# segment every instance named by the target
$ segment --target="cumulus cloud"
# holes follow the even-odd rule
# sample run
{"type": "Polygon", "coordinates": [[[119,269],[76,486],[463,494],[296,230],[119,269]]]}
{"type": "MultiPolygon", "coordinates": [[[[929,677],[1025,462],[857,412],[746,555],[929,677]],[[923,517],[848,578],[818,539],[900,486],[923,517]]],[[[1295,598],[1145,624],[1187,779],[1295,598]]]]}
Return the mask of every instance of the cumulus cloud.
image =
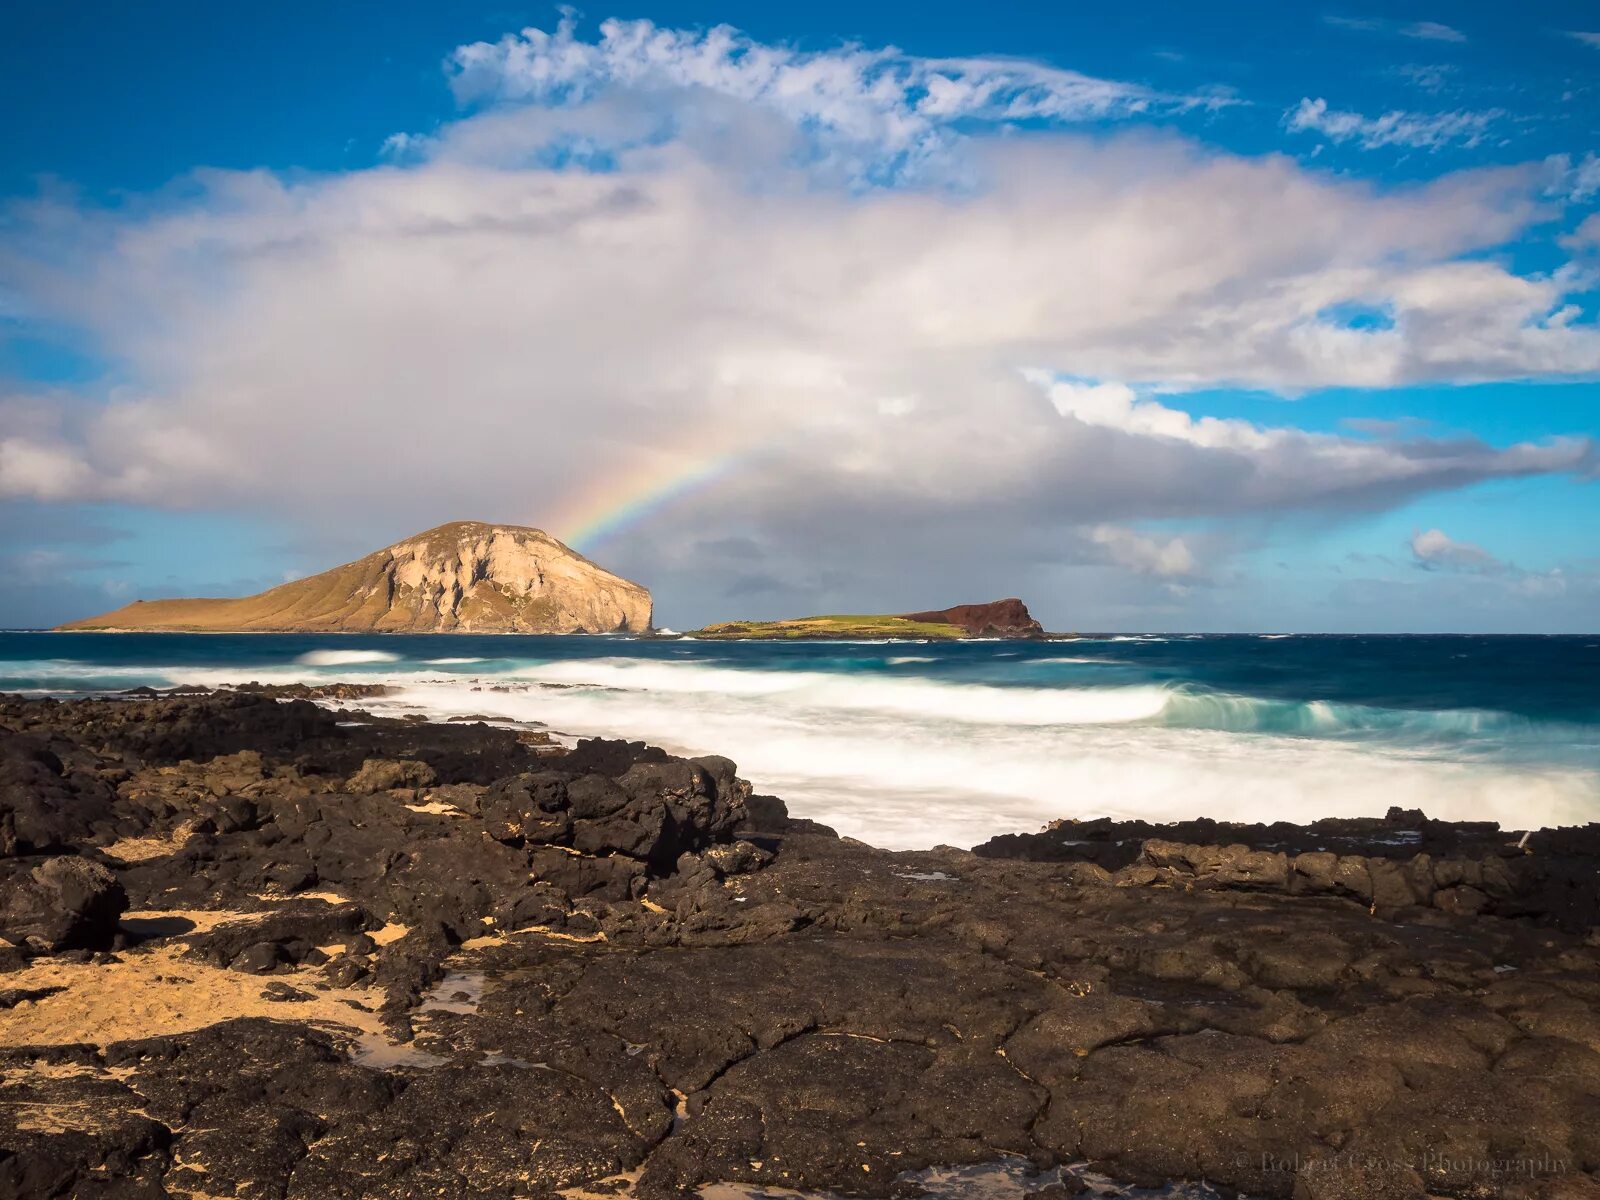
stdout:
{"type": "Polygon", "coordinates": [[[449,59],[452,85],[459,99],[469,102],[526,102],[575,107],[611,89],[672,90],[703,93],[766,109],[833,144],[868,148],[900,165],[919,163],[944,146],[948,128],[956,123],[1081,122],[1230,104],[1233,99],[1218,93],[1181,96],[1162,93],[1136,83],[1100,78],[1027,60],[977,57],[931,58],[850,43],[829,50],[808,50],[756,41],[725,25],[703,31],[663,28],[648,20],[605,20],[595,41],[583,41],[570,14],[552,32],[531,27],[494,41],[460,46],[449,59]]]}
{"type": "MultiPolygon", "coordinates": [[[[1556,566],[1544,571],[1529,571],[1496,556],[1479,545],[1453,539],[1438,528],[1415,532],[1409,542],[1414,565],[1424,570],[1446,572],[1475,577],[1503,594],[1529,600],[1549,599],[1565,595],[1574,579],[1562,566],[1556,566]]],[[[1592,572],[1577,577],[1576,582],[1585,587],[1593,587],[1596,581],[1592,572]]]]}
{"type": "Polygon", "coordinates": [[[1487,572],[1499,572],[1505,570],[1505,564],[1477,544],[1453,540],[1438,528],[1415,532],[1409,544],[1417,565],[1430,569],[1445,568],[1487,572]]]}
{"type": "Polygon", "coordinates": [[[1431,114],[1393,110],[1371,117],[1352,111],[1331,109],[1326,99],[1306,97],[1285,114],[1285,126],[1292,132],[1316,132],[1337,143],[1353,141],[1365,149],[1400,147],[1435,150],[1454,145],[1470,148],[1482,144],[1496,121],[1505,115],[1502,110],[1471,111],[1461,110],[1431,114]]]}
{"type": "MultiPolygon", "coordinates": [[[[6,426],[0,491],[39,498],[248,507],[365,532],[374,543],[450,517],[520,520],[570,535],[595,513],[636,502],[644,481],[710,478],[605,547],[606,560],[655,585],[665,615],[741,580],[779,612],[835,584],[857,602],[916,608],[934,571],[957,593],[978,567],[1008,579],[1055,563],[1065,529],[1120,528],[1151,519],[1361,510],[1491,478],[1593,470],[1593,449],[1577,437],[1496,448],[1470,439],[1348,438],[1191,414],[1184,390],[1225,384],[1274,390],[1576,376],[1600,372],[1600,335],[1568,305],[1569,275],[1519,275],[1491,252],[1547,214],[1544,166],[1461,172],[1427,184],[1386,189],[1311,171],[1285,158],[1232,156],[1173,136],[978,131],[942,141],[939,182],[866,187],[827,158],[842,136],[867,164],[906,158],[934,132],[1026,119],[1048,124],[1185,103],[1031,64],[931,61],[853,47],[814,56],[737,37],[610,22],[592,44],[569,28],[462,49],[453,66],[457,88],[485,106],[372,168],[326,177],[206,171],[170,196],[102,211],[57,199],[14,210],[0,265],[34,314],[81,329],[117,363],[118,389],[75,398],[70,421],[6,426]],[[748,548],[737,559],[703,547],[707,529],[748,548]],[[1349,306],[1385,312],[1382,327],[1351,324],[1349,306]]],[[[1145,579],[1200,569],[1185,540],[1105,534],[1097,552],[1145,579]]]]}
{"type": "Polygon", "coordinates": [[[74,448],[33,441],[19,436],[0,439],[0,497],[55,500],[80,498],[93,488],[88,469],[74,448]]]}
{"type": "Polygon", "coordinates": [[[1200,573],[1198,562],[1183,538],[1151,536],[1121,526],[1101,525],[1091,529],[1089,536],[1093,544],[1104,548],[1112,561],[1137,573],[1167,580],[1190,580],[1200,573]]]}

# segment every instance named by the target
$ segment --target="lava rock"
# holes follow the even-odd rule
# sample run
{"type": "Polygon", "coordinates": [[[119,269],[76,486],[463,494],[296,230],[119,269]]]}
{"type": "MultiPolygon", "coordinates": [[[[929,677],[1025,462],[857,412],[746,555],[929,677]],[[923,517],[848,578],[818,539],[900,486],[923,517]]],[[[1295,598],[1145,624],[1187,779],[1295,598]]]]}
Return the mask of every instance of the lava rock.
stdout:
{"type": "Polygon", "coordinates": [[[367,759],[345,785],[354,794],[369,794],[396,789],[424,787],[437,782],[438,776],[434,769],[426,763],[412,760],[393,760],[367,759]]]}
{"type": "Polygon", "coordinates": [[[127,894],[113,873],[101,864],[73,855],[64,855],[45,860],[25,876],[11,879],[0,892],[0,936],[43,953],[71,950],[110,950],[116,935],[118,919],[128,906],[127,894]]]}

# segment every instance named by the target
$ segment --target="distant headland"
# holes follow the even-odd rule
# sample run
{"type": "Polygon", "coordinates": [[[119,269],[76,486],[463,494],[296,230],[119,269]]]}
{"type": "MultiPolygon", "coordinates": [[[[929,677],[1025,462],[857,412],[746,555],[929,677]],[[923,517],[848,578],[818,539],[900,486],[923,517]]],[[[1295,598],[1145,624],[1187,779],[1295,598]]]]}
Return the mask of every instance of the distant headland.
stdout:
{"type": "Polygon", "coordinates": [[[58,626],[62,631],[506,633],[643,633],[651,628],[652,602],[648,589],[607,571],[535,527],[455,521],[420,533],[350,563],[243,598],[139,601],[112,612],[58,626]]]}
{"type": "Polygon", "coordinates": [[[826,615],[762,622],[722,622],[696,631],[695,636],[728,640],[751,639],[777,640],[866,639],[898,639],[902,638],[950,640],[978,637],[1043,637],[1045,631],[1020,599],[1010,598],[987,603],[958,605],[947,609],[895,615],[826,615]]]}

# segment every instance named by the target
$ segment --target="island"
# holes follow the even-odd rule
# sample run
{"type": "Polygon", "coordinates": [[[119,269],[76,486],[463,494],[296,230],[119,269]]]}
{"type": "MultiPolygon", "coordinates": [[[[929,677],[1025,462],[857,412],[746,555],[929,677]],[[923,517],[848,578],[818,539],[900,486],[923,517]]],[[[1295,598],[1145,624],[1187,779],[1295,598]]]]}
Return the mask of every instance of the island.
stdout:
{"type": "Polygon", "coordinates": [[[771,621],[733,621],[713,624],[692,633],[694,637],[729,640],[822,640],[855,639],[888,640],[911,639],[957,640],[967,638],[1037,638],[1045,636],[1043,628],[1019,598],[1008,598],[987,603],[960,605],[945,609],[902,614],[832,614],[771,621]]]}
{"type": "Polygon", "coordinates": [[[651,627],[652,601],[648,589],[603,569],[540,529],[460,520],[430,529],[342,566],[244,598],[137,601],[116,611],[58,626],[61,631],[135,632],[587,633],[646,632],[651,627]]]}

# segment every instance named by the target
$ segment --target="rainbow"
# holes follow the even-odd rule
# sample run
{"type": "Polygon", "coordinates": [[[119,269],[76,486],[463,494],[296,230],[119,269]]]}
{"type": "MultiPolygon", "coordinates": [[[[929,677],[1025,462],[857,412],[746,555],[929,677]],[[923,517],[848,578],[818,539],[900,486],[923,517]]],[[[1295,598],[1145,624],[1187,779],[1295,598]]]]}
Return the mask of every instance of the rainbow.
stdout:
{"type": "Polygon", "coordinates": [[[663,454],[644,466],[631,465],[621,476],[611,471],[598,476],[569,500],[545,528],[556,537],[579,551],[588,551],[627,528],[669,507],[680,499],[712,485],[733,473],[749,457],[744,452],[728,452],[705,459],[663,454]]]}

